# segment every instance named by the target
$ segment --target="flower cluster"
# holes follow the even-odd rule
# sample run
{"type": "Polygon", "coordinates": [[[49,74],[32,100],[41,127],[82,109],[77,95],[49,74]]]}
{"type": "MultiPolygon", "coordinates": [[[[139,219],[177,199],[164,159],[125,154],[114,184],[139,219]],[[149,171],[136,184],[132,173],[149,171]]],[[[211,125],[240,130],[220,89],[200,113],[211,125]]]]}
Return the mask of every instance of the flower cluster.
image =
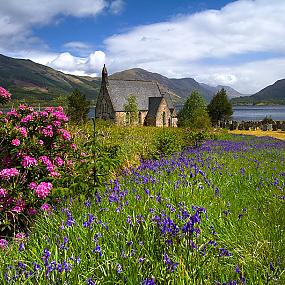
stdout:
{"type": "Polygon", "coordinates": [[[11,94],[5,89],[2,87],[0,87],[0,104],[3,105],[8,102],[9,102],[11,98],[11,94]]]}
{"type": "MultiPolygon", "coordinates": [[[[36,214],[39,209],[48,210],[46,206],[42,207],[50,196],[52,189],[58,186],[63,186],[64,177],[71,175],[72,170],[70,166],[74,163],[74,159],[76,154],[74,144],[71,140],[71,135],[65,128],[68,118],[64,113],[62,107],[48,107],[41,111],[36,111],[32,107],[25,105],[21,105],[16,109],[14,108],[5,114],[0,113],[0,135],[1,139],[0,150],[0,217],[4,216],[6,212],[11,211],[17,214],[22,213],[30,216],[36,214]]],[[[8,100],[12,95],[0,86],[0,97],[8,100]]]]}

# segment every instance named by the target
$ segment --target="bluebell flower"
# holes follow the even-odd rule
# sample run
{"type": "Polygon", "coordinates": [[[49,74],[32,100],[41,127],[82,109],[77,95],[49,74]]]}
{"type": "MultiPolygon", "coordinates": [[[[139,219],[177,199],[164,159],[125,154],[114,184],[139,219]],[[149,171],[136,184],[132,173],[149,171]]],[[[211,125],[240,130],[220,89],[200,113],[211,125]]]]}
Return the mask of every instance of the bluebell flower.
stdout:
{"type": "Polygon", "coordinates": [[[154,278],[154,277],[150,278],[147,278],[141,282],[141,285],[156,285],[154,278]]]}

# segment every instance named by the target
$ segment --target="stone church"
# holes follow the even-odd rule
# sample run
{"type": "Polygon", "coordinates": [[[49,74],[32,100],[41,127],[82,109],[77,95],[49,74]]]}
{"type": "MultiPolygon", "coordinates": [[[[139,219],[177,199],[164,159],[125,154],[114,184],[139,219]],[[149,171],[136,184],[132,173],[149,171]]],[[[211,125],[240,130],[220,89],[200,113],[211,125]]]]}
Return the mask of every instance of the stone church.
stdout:
{"type": "Polygon", "coordinates": [[[125,107],[128,97],[135,97],[138,108],[138,117],[136,121],[138,125],[157,126],[161,127],[165,126],[170,127],[177,127],[177,116],[175,108],[172,101],[170,93],[153,81],[132,80],[109,79],[105,64],[102,71],[102,78],[100,92],[97,100],[96,109],[96,118],[99,118],[112,121],[121,125],[126,125],[128,119],[128,115],[125,111],[125,107]]]}

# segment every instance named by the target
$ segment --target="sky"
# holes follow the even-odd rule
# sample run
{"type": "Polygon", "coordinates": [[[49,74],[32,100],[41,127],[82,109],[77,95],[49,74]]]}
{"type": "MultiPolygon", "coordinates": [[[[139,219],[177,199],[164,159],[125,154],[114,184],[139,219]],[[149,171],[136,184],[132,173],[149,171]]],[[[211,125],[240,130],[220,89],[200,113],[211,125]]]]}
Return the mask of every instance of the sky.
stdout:
{"type": "Polygon", "coordinates": [[[110,74],[122,70],[139,67],[172,78],[180,78],[191,77],[198,81],[211,85],[229,85],[244,94],[252,94],[273,83],[277,80],[285,77],[285,0],[149,0],[0,0],[0,53],[12,57],[29,59],[67,73],[81,75],[100,76],[104,62],[110,74]]]}

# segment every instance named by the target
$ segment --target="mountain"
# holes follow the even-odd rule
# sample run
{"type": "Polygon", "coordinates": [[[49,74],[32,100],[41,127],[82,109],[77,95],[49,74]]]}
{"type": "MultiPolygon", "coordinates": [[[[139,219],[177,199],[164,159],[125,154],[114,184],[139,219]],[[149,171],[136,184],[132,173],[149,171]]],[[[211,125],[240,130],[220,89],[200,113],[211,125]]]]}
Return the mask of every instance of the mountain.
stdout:
{"type": "MultiPolygon", "coordinates": [[[[95,101],[99,92],[101,79],[92,77],[69,75],[51,68],[34,62],[30,60],[22,59],[16,59],[9,57],[0,54],[0,85],[7,89],[13,94],[13,98],[21,102],[34,103],[40,103],[51,104],[60,102],[62,97],[70,94],[75,88],[79,88],[86,95],[89,100],[95,101]]],[[[196,81],[192,78],[184,78],[178,79],[172,78],[168,78],[157,73],[153,73],[139,68],[135,68],[115,73],[109,78],[120,79],[147,80],[157,81],[160,85],[162,89],[167,89],[169,93],[173,93],[174,100],[177,105],[183,103],[193,90],[199,91],[208,104],[213,96],[223,87],[227,90],[229,98],[241,96],[237,91],[227,86],[219,86],[214,87],[196,81]],[[175,96],[176,93],[179,97],[175,96]]]]}
{"type": "Polygon", "coordinates": [[[191,78],[174,79],[174,78],[170,79],[157,73],[153,73],[140,68],[131,69],[115,73],[110,76],[110,78],[119,79],[147,80],[157,81],[158,82],[177,94],[179,96],[182,98],[182,101],[185,101],[188,96],[190,96],[191,92],[195,90],[199,91],[207,102],[210,101],[214,93],[198,83],[198,82],[191,78]]]}
{"type": "Polygon", "coordinates": [[[96,78],[70,75],[61,72],[40,64],[35,63],[30,60],[20,59],[16,59],[9,57],[0,54],[0,85],[9,90],[13,94],[13,98],[21,101],[30,102],[47,102],[51,103],[51,101],[56,100],[58,97],[70,94],[75,88],[79,88],[89,99],[94,100],[99,91],[100,83],[100,78],[96,78]]]}
{"type": "Polygon", "coordinates": [[[266,105],[273,104],[285,104],[285,79],[282,79],[275,82],[275,83],[264,88],[258,92],[250,96],[235,98],[231,100],[233,104],[237,105],[240,104],[268,104],[266,105]]]}
{"type": "Polygon", "coordinates": [[[215,87],[202,83],[197,82],[192,78],[184,78],[178,79],[172,78],[168,78],[157,73],[153,73],[140,68],[131,69],[115,73],[109,77],[111,78],[118,79],[148,80],[156,81],[158,82],[174,92],[183,99],[181,101],[185,101],[188,96],[190,96],[191,92],[195,90],[199,91],[204,98],[208,104],[212,98],[221,88],[225,88],[230,99],[231,98],[238,97],[242,95],[238,92],[232,88],[227,86],[222,86],[220,85],[215,87]]]}

